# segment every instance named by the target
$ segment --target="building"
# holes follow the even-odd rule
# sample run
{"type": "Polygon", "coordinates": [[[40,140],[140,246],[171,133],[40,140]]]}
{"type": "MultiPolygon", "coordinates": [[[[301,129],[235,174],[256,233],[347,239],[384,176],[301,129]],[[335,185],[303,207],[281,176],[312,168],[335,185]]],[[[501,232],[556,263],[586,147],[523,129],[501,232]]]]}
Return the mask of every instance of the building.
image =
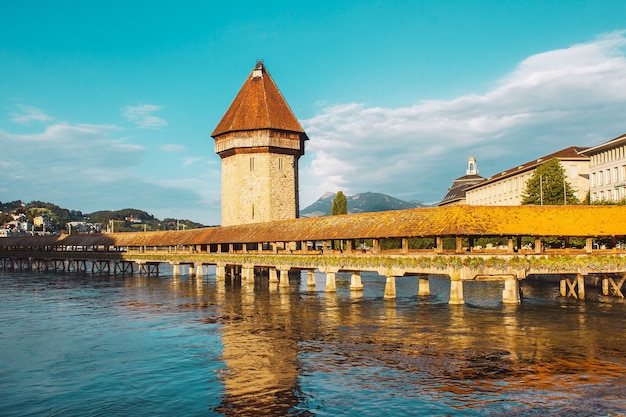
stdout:
{"type": "Polygon", "coordinates": [[[454,180],[446,195],[437,205],[440,206],[458,204],[462,204],[466,202],[466,192],[467,188],[486,179],[478,174],[477,162],[474,156],[469,157],[465,175],[454,180]]]}
{"type": "Polygon", "coordinates": [[[291,110],[262,62],[258,62],[221,120],[211,135],[215,141],[215,152],[221,157],[222,179],[222,226],[272,221],[276,220],[297,218],[299,214],[298,160],[304,153],[304,142],[309,139],[291,110]]]}
{"type": "Polygon", "coordinates": [[[534,174],[536,168],[543,163],[555,158],[559,160],[565,172],[566,178],[574,190],[574,194],[578,199],[583,200],[589,191],[589,157],[581,153],[588,148],[572,146],[521,165],[508,169],[467,188],[465,194],[466,203],[473,205],[520,205],[522,201],[527,182],[534,174]]]}
{"type": "Polygon", "coordinates": [[[580,153],[590,158],[590,202],[600,202],[604,201],[611,202],[621,201],[626,199],[626,193],[625,189],[626,179],[626,133],[600,145],[585,150],[580,153]]]}

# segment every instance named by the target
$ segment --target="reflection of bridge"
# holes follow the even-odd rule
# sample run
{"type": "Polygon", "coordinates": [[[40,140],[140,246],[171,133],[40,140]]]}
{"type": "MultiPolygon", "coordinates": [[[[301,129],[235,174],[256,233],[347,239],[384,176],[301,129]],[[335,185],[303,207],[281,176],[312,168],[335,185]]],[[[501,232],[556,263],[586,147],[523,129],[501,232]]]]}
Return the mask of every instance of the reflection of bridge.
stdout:
{"type": "Polygon", "coordinates": [[[269,281],[288,287],[289,271],[308,271],[308,285],[315,285],[314,270],[326,273],[325,291],[336,291],[335,273],[351,272],[351,290],[362,290],[360,272],[373,271],[386,277],[385,298],[396,298],[395,282],[398,277],[415,276],[419,278],[419,295],[429,295],[428,275],[448,275],[450,279],[450,304],[463,304],[463,282],[473,280],[504,280],[503,303],[520,303],[519,281],[531,274],[560,275],[562,296],[585,297],[585,278],[602,283],[603,294],[623,296],[621,290],[626,277],[626,221],[626,206],[527,206],[505,207],[454,206],[281,221],[181,231],[79,235],[11,237],[0,240],[0,258],[4,269],[87,271],[102,273],[127,273],[158,274],[160,262],[173,264],[174,274],[180,274],[180,265],[188,265],[190,274],[201,278],[207,265],[216,265],[216,279],[224,279],[228,274],[240,277],[243,282],[254,282],[255,271],[269,270],[269,281]]]}

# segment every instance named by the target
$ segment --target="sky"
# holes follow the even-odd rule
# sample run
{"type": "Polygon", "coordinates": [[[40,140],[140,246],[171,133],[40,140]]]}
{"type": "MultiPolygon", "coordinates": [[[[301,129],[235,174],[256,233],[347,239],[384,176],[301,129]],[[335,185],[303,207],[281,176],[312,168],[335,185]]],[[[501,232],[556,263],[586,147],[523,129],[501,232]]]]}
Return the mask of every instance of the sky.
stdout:
{"type": "Polygon", "coordinates": [[[381,192],[400,199],[436,203],[442,199],[455,178],[465,175],[468,157],[475,156],[480,175],[486,177],[570,146],[594,146],[626,133],[626,3],[622,0],[485,0],[377,1],[371,0],[227,1],[24,1],[0,4],[0,202],[42,200],[86,213],[100,210],[141,209],[160,218],[188,219],[212,226],[221,223],[221,163],[210,135],[260,58],[309,137],[300,164],[300,207],[305,208],[327,192],[381,192]]]}

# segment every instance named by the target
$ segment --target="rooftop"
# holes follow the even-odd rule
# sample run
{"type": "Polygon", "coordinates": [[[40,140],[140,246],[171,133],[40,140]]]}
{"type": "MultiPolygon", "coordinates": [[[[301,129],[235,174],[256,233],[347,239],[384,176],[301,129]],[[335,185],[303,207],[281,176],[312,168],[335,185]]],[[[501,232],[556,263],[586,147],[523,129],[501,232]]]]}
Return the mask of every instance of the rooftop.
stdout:
{"type": "Polygon", "coordinates": [[[239,92],[211,135],[215,138],[226,133],[264,129],[269,129],[294,132],[303,134],[306,139],[306,134],[285,100],[263,63],[259,61],[246,80],[239,92]]]}

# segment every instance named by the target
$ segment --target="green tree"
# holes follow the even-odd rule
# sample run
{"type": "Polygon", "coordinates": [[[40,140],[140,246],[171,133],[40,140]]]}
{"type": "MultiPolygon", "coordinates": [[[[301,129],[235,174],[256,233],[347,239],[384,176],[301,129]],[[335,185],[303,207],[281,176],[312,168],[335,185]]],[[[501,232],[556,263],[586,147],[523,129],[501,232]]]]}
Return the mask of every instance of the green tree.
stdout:
{"type": "Polygon", "coordinates": [[[331,206],[331,210],[330,214],[333,215],[347,214],[347,201],[345,196],[342,191],[338,191],[333,201],[331,206]]]}
{"type": "Polygon", "coordinates": [[[522,199],[522,204],[551,205],[561,205],[565,204],[564,192],[567,204],[579,204],[580,202],[575,196],[571,186],[565,177],[565,172],[558,159],[554,158],[537,167],[533,175],[528,181],[522,199]]]}

